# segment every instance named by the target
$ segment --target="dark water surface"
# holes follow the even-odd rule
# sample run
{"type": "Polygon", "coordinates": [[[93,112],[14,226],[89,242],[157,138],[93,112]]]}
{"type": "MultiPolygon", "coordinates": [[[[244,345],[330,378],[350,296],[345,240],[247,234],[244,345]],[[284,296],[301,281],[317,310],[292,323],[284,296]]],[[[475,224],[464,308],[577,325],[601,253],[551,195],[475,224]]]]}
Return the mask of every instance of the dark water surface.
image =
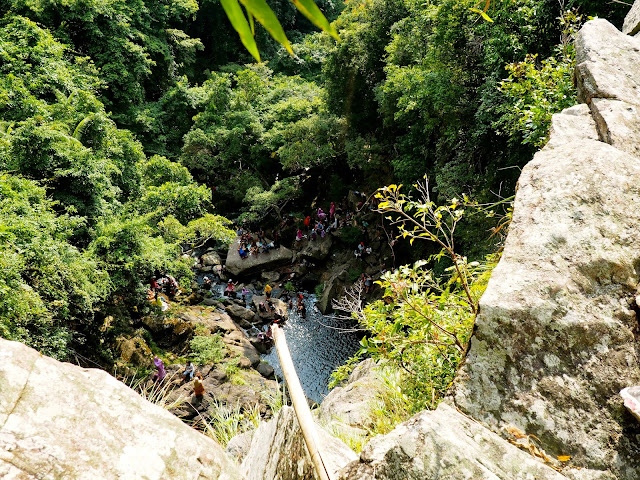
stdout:
{"type": "MultiPolygon", "coordinates": [[[[354,323],[329,316],[324,316],[317,308],[315,295],[302,292],[305,298],[306,318],[301,318],[295,310],[295,298],[293,311],[289,311],[289,318],[285,323],[283,329],[295,368],[306,396],[319,404],[329,392],[327,387],[331,374],[337,367],[342,365],[358,350],[361,334],[351,331],[354,327],[354,323]]],[[[262,355],[263,360],[272,365],[279,378],[283,377],[275,346],[268,355],[262,355]]],[[[222,298],[226,283],[209,274],[215,280],[210,290],[214,298],[222,298]]],[[[249,335],[256,335],[260,331],[256,328],[246,332],[249,335]]],[[[247,306],[251,304],[252,292],[247,297],[247,306]]],[[[197,279],[200,284],[206,275],[202,274],[197,279]]],[[[240,297],[239,292],[236,291],[235,299],[240,297]]],[[[274,288],[274,296],[280,290],[274,288]]]]}
{"type": "MultiPolygon", "coordinates": [[[[306,318],[301,318],[296,312],[289,312],[289,317],[283,328],[294,365],[306,396],[319,404],[329,392],[327,386],[332,372],[339,366],[344,364],[359,348],[360,334],[353,332],[345,332],[344,329],[353,329],[352,323],[322,315],[315,305],[315,295],[305,296],[305,304],[307,308],[306,318]]],[[[282,378],[282,372],[275,346],[268,355],[263,355],[263,359],[273,366],[278,376],[282,378]]]]}

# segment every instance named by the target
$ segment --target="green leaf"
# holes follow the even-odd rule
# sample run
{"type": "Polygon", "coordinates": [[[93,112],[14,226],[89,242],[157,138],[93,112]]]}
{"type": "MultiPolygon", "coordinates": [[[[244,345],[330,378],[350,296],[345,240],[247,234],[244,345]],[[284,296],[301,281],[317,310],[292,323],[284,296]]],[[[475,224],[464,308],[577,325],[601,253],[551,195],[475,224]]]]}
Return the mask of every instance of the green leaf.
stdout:
{"type": "Polygon", "coordinates": [[[253,15],[249,14],[249,22],[252,35],[255,37],[255,24],[253,15]]]}
{"type": "Polygon", "coordinates": [[[474,8],[470,8],[471,11],[480,15],[487,21],[493,23],[493,21],[484,11],[474,8]]]}
{"type": "Polygon", "coordinates": [[[319,28],[327,32],[337,40],[339,40],[339,37],[335,29],[328,21],[313,0],[291,0],[299,11],[315,25],[319,28]]]}
{"type": "Polygon", "coordinates": [[[275,40],[285,47],[288,52],[293,55],[293,51],[282,27],[276,16],[265,0],[240,0],[247,10],[249,14],[254,16],[267,30],[275,40]]]}
{"type": "Polygon", "coordinates": [[[221,0],[222,6],[233,27],[238,33],[243,44],[252,56],[259,62],[260,58],[259,52],[253,36],[252,31],[242,10],[237,0],[221,0]]]}

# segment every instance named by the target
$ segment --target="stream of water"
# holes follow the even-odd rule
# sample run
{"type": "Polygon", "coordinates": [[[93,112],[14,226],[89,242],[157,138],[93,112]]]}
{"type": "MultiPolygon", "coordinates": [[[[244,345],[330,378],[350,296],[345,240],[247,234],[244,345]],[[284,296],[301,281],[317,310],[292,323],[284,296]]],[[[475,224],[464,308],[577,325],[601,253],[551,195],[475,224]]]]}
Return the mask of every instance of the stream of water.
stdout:
{"type": "MultiPolygon", "coordinates": [[[[319,404],[329,391],[327,386],[329,382],[331,373],[339,366],[344,364],[358,349],[361,335],[356,332],[348,331],[353,329],[353,323],[322,314],[316,306],[316,296],[302,291],[306,308],[306,315],[303,319],[295,310],[289,312],[289,316],[283,327],[287,342],[297,373],[306,396],[319,404]]],[[[274,369],[278,377],[282,378],[282,373],[277,353],[275,347],[267,354],[262,356],[274,369]]],[[[222,298],[225,284],[219,281],[212,284],[211,291],[214,298],[222,298]]],[[[254,329],[246,333],[250,335],[256,335],[260,330],[254,329]]],[[[251,304],[252,292],[247,297],[247,304],[251,304]]],[[[200,275],[197,280],[201,283],[205,275],[200,275]]]]}
{"type": "MultiPolygon", "coordinates": [[[[295,312],[289,312],[289,319],[285,322],[283,329],[295,368],[306,396],[319,404],[329,391],[327,386],[329,382],[331,373],[339,366],[344,364],[358,349],[361,336],[357,333],[344,331],[353,328],[353,324],[349,322],[324,315],[315,306],[316,300],[314,295],[305,295],[305,303],[307,310],[306,318],[302,318],[295,312]]],[[[274,348],[262,358],[272,365],[278,376],[282,378],[282,373],[276,349],[274,348]]]]}

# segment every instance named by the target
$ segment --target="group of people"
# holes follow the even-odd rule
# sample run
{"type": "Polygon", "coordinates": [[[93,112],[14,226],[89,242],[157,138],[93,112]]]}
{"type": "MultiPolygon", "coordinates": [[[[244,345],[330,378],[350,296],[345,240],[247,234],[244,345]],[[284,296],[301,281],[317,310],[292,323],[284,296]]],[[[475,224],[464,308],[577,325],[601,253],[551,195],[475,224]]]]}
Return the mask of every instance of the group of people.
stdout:
{"type": "Polygon", "coordinates": [[[372,247],[370,246],[365,246],[364,242],[360,242],[356,249],[354,250],[354,254],[356,258],[360,258],[360,259],[371,254],[372,252],[372,247]]]}
{"type": "MultiPolygon", "coordinates": [[[[204,392],[203,378],[201,372],[195,372],[195,368],[192,362],[188,361],[181,375],[184,382],[188,382],[193,381],[193,392],[197,400],[198,399],[202,399],[204,392]]],[[[157,371],[151,379],[155,382],[163,382],[166,376],[166,369],[163,360],[156,356],[152,359],[157,371]]]]}
{"type": "Polygon", "coordinates": [[[267,242],[264,232],[261,228],[255,237],[249,232],[245,232],[241,226],[236,232],[239,237],[238,244],[238,253],[241,259],[245,259],[249,257],[247,256],[268,253],[273,249],[280,247],[279,234],[276,230],[273,234],[274,238],[271,242],[267,242]]]}
{"type": "MultiPolygon", "coordinates": [[[[299,242],[305,239],[316,240],[318,237],[323,238],[328,234],[335,232],[344,227],[350,225],[356,227],[362,227],[364,234],[367,225],[364,220],[359,226],[355,215],[348,209],[348,202],[346,197],[338,204],[332,201],[327,213],[320,206],[315,213],[313,219],[311,215],[306,216],[303,222],[304,228],[308,233],[303,232],[303,227],[299,227],[296,232],[295,241],[299,242]]],[[[361,200],[358,204],[358,208],[362,207],[364,200],[361,200]]],[[[356,192],[357,194],[366,196],[364,193],[356,192]]]]}
{"type": "Polygon", "coordinates": [[[157,276],[153,276],[150,282],[150,291],[156,301],[158,298],[158,293],[164,293],[170,296],[170,297],[174,297],[179,291],[179,285],[177,281],[173,276],[169,275],[161,275],[157,276]]]}

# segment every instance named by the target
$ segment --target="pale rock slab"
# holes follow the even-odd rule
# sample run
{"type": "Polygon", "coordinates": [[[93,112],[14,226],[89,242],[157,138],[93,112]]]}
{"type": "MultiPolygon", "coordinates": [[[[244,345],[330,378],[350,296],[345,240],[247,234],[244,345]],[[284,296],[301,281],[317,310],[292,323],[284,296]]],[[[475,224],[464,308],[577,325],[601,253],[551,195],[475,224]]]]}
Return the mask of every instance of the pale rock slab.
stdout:
{"type": "Polygon", "coordinates": [[[0,478],[52,480],[62,478],[66,480],[209,479],[223,480],[242,479],[237,467],[218,444],[186,425],[164,409],[148,402],[126,386],[105,372],[93,369],[85,369],[46,357],[19,343],[0,339],[0,478]]]}
{"type": "Polygon", "coordinates": [[[640,32],[640,0],[636,0],[629,12],[625,18],[622,30],[623,33],[629,35],[635,35],[640,32]]]}
{"type": "Polygon", "coordinates": [[[609,144],[620,150],[631,154],[640,157],[640,105],[635,105],[616,100],[593,98],[591,104],[591,109],[595,120],[601,141],[609,144]]]}
{"type": "Polygon", "coordinates": [[[584,103],[590,103],[592,98],[608,98],[620,100],[635,105],[640,105],[640,39],[623,34],[607,21],[602,19],[595,19],[586,23],[578,33],[575,41],[576,49],[576,79],[578,90],[578,101],[584,103]]]}
{"type": "Polygon", "coordinates": [[[573,464],[583,469],[571,478],[589,479],[602,478],[629,480],[640,478],[640,426],[624,408],[618,393],[623,387],[640,383],[640,368],[636,339],[638,320],[630,305],[635,295],[640,267],[640,208],[640,163],[637,158],[604,143],[585,139],[577,139],[552,149],[542,149],[522,171],[514,207],[514,214],[503,255],[482,298],[469,353],[455,384],[454,402],[463,411],[497,431],[509,425],[536,436],[550,456],[570,455],[573,464]]]}
{"type": "Polygon", "coordinates": [[[341,471],[338,478],[342,480],[410,480],[427,479],[450,480],[567,480],[564,476],[537,460],[528,453],[520,450],[489,430],[445,404],[441,404],[435,411],[426,411],[401,424],[388,434],[374,437],[363,450],[359,460],[348,465],[341,471]]]}
{"type": "Polygon", "coordinates": [[[553,115],[551,123],[550,138],[545,148],[554,148],[568,142],[573,141],[577,138],[584,138],[594,140],[599,140],[595,122],[592,116],[589,107],[585,104],[578,104],[553,115]]]}
{"type": "MultiPolygon", "coordinates": [[[[240,468],[248,480],[309,480],[317,478],[298,423],[293,408],[284,405],[273,419],[260,425],[253,435],[249,451],[244,458],[240,468]]],[[[356,460],[357,455],[342,442],[328,433],[318,426],[316,430],[319,448],[328,471],[333,477],[342,468],[350,462],[356,460]]]]}
{"type": "Polygon", "coordinates": [[[244,276],[267,270],[271,270],[278,266],[288,264],[293,260],[293,251],[287,248],[282,246],[276,249],[272,249],[269,253],[263,253],[256,255],[251,255],[244,259],[241,258],[238,253],[238,238],[236,241],[231,243],[226,258],[225,267],[228,273],[235,276],[244,276]]]}

